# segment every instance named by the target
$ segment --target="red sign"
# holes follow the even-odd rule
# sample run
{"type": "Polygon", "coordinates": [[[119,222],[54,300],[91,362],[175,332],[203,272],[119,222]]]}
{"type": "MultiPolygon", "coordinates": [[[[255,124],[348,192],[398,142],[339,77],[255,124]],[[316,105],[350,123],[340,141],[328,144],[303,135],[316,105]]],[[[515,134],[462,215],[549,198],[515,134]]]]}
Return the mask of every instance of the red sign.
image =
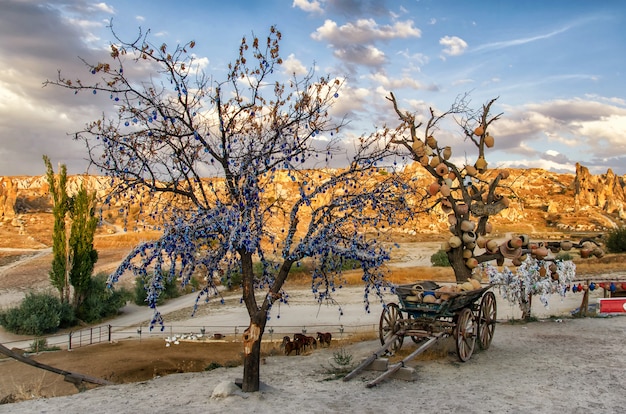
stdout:
{"type": "Polygon", "coordinates": [[[626,298],[598,298],[599,304],[599,313],[626,313],[626,298]]]}

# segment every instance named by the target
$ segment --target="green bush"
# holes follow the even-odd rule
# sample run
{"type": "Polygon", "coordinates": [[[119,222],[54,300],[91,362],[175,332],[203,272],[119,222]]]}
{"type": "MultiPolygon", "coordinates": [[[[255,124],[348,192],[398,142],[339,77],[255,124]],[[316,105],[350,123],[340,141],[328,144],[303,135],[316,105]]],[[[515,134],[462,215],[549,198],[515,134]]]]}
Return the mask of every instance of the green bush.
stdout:
{"type": "Polygon", "coordinates": [[[430,260],[432,265],[436,267],[447,267],[451,266],[450,262],[449,261],[447,253],[443,250],[439,250],[431,256],[430,260]]]}
{"type": "Polygon", "coordinates": [[[29,351],[33,353],[35,353],[47,351],[53,351],[60,350],[60,347],[56,346],[49,346],[46,338],[35,338],[35,340],[30,344],[29,351]]]}
{"type": "MultiPolygon", "coordinates": [[[[163,278],[164,288],[160,293],[158,299],[157,304],[161,305],[168,299],[179,297],[181,294],[181,289],[175,278],[170,279],[167,273],[163,271],[163,278]]],[[[140,306],[147,305],[147,294],[146,287],[150,282],[151,276],[149,275],[145,277],[137,277],[136,279],[134,295],[134,303],[140,306]]]]}
{"type": "Polygon", "coordinates": [[[609,231],[606,241],[606,247],[610,253],[621,253],[626,252],[626,227],[624,226],[617,228],[609,231]]]}
{"type": "Polygon", "coordinates": [[[61,302],[60,298],[48,293],[28,293],[21,303],[19,307],[10,309],[8,311],[0,313],[0,323],[6,330],[17,334],[30,335],[42,335],[55,332],[60,328],[72,326],[76,321],[73,310],[69,304],[61,302]]]}
{"type": "MultiPolygon", "coordinates": [[[[221,278],[220,282],[224,286],[229,290],[231,290],[241,286],[242,282],[242,277],[240,271],[234,271],[230,273],[229,278],[225,273],[221,278]]],[[[259,263],[255,265],[255,274],[260,274],[262,271],[262,265],[259,263]]]]}
{"type": "Polygon", "coordinates": [[[570,261],[573,260],[573,255],[568,252],[560,252],[554,257],[558,260],[566,261],[570,261]]]}
{"type": "Polygon", "coordinates": [[[107,288],[107,275],[102,273],[91,278],[89,286],[88,286],[85,299],[76,312],[78,318],[88,323],[98,322],[108,317],[117,315],[119,311],[133,296],[131,292],[123,288],[118,290],[107,288]]]}

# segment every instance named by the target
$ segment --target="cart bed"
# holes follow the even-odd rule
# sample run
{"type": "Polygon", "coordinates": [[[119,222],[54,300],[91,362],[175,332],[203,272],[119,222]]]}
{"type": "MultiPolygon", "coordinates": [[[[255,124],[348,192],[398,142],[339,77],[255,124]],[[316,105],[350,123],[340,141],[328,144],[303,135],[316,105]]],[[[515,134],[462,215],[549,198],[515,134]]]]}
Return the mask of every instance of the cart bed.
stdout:
{"type": "MultiPolygon", "coordinates": [[[[485,293],[491,286],[486,286],[476,290],[460,292],[456,293],[446,292],[451,298],[440,303],[427,303],[408,301],[406,298],[411,295],[415,288],[416,284],[407,284],[396,286],[396,292],[403,310],[409,313],[428,313],[437,314],[450,312],[451,313],[468,306],[472,304],[485,293]]],[[[430,292],[434,293],[440,286],[433,282],[428,281],[417,284],[422,287],[425,294],[430,292]]]]}

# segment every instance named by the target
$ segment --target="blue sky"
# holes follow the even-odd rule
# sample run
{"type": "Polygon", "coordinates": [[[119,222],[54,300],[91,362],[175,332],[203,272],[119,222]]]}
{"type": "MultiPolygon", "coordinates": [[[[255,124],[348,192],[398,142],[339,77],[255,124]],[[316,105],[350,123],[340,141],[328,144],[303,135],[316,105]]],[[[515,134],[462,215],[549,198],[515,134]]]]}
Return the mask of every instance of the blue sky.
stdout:
{"type": "MultiPolygon", "coordinates": [[[[598,175],[610,169],[620,175],[626,174],[626,14],[626,2],[562,0],[541,1],[389,0],[311,0],[219,1],[111,0],[99,3],[82,0],[54,1],[0,0],[0,175],[44,175],[43,153],[55,163],[65,163],[71,175],[86,172],[86,149],[68,135],[99,115],[104,109],[66,90],[41,85],[47,79],[55,79],[57,70],[87,78],[87,72],[79,57],[95,62],[106,53],[112,37],[106,26],[111,18],[117,34],[128,40],[135,36],[139,27],[150,30],[154,44],[196,42],[194,51],[207,73],[223,79],[227,63],[235,59],[241,37],[253,33],[264,38],[270,25],[276,25],[283,35],[281,50],[286,74],[315,66],[318,75],[328,75],[346,80],[334,113],[347,116],[352,121],[344,133],[347,141],[383,125],[397,126],[397,119],[385,97],[393,90],[404,109],[425,113],[431,107],[438,111],[446,110],[459,95],[469,92],[473,107],[478,107],[491,98],[499,97],[493,110],[504,115],[491,131],[497,142],[487,157],[491,166],[541,168],[562,172],[574,172],[577,161],[598,175]]],[[[464,156],[467,149],[458,130],[451,129],[440,134],[438,142],[458,148],[456,156],[464,156]]]]}

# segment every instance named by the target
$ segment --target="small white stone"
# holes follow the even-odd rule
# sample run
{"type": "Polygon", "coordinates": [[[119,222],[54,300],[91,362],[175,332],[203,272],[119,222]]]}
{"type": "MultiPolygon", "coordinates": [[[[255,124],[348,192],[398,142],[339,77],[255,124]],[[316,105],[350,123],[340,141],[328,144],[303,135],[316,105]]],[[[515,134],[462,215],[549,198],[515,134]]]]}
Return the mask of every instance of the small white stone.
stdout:
{"type": "Polygon", "coordinates": [[[241,391],[234,382],[230,381],[221,381],[215,388],[212,393],[211,398],[222,398],[227,397],[233,395],[237,395],[241,393],[241,391]]]}

